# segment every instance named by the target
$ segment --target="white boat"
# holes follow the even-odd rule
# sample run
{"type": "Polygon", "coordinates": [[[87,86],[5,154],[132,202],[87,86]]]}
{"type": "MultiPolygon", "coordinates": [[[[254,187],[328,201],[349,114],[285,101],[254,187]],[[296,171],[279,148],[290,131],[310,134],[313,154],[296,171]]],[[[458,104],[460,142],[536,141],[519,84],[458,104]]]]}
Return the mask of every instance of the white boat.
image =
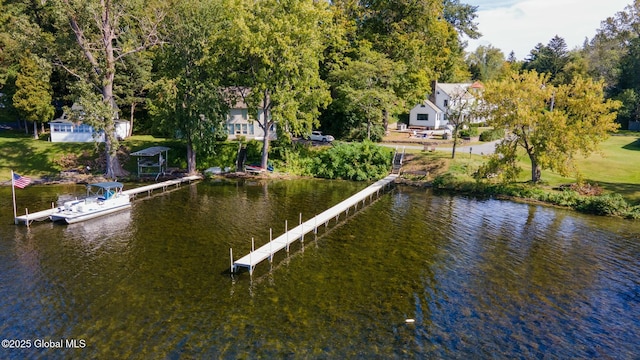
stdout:
{"type": "Polygon", "coordinates": [[[128,194],[123,193],[123,184],[118,182],[102,182],[87,185],[87,196],[83,199],[67,201],[62,206],[57,208],[50,216],[51,220],[55,222],[65,222],[69,224],[91,219],[130,208],[130,198],[128,194]]]}

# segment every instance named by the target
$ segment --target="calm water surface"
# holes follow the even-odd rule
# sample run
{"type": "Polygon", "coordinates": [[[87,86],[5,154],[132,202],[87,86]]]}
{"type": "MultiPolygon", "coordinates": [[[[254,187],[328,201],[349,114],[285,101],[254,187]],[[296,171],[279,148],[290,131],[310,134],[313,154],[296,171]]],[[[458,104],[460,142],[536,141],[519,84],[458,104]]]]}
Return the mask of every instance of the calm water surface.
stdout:
{"type": "MultiPolygon", "coordinates": [[[[296,243],[289,254],[279,253],[272,264],[261,263],[251,277],[247,272],[229,275],[229,248],[233,248],[235,259],[246,254],[254,236],[257,247],[268,241],[270,226],[276,236],[284,230],[284,220],[296,225],[300,214],[307,219],[363,188],[366,184],[312,180],[265,182],[202,182],[148,198],[137,198],[131,210],[107,218],[66,226],[40,222],[29,228],[12,225],[11,188],[0,188],[0,338],[32,341],[29,349],[0,348],[1,359],[47,358],[146,359],[211,358],[509,358],[591,358],[638,359],[640,352],[640,222],[585,216],[564,210],[499,201],[433,195],[428,191],[400,186],[342,222],[323,227],[316,238],[307,236],[303,245],[296,243]],[[62,341],[63,348],[36,348],[36,341],[62,341]],[[84,348],[67,348],[66,339],[83,340],[84,348]]],[[[44,209],[61,196],[81,195],[85,188],[73,186],[30,187],[17,191],[19,208],[44,209]]]]}

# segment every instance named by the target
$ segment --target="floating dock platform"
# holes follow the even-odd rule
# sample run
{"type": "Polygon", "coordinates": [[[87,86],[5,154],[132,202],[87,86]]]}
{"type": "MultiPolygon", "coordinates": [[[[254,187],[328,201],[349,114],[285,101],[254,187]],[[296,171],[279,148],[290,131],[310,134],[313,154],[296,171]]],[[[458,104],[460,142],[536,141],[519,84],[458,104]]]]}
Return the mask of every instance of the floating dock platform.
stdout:
{"type": "Polygon", "coordinates": [[[358,204],[362,202],[363,206],[367,198],[371,197],[387,187],[393,184],[398,176],[397,174],[391,174],[343,201],[308,220],[303,223],[300,215],[300,224],[292,229],[288,229],[287,222],[285,222],[285,233],[270,241],[266,244],[257,249],[254,249],[253,238],[251,252],[238,260],[233,261],[233,250],[230,248],[231,268],[231,272],[236,273],[239,268],[247,268],[252,275],[255,266],[267,259],[272,260],[274,254],[283,249],[288,250],[291,244],[299,239],[304,243],[304,235],[312,231],[316,234],[318,226],[326,224],[333,218],[338,219],[340,215],[344,212],[348,213],[352,206],[357,209],[358,204]]]}

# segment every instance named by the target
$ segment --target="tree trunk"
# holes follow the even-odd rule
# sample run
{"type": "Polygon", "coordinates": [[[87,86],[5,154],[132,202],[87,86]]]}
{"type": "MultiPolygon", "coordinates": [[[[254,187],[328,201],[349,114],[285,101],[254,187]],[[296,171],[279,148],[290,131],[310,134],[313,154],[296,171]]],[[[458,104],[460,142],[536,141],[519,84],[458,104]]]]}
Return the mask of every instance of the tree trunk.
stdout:
{"type": "Polygon", "coordinates": [[[452,152],[452,159],[456,158],[455,157],[456,152],[457,140],[458,126],[454,126],[454,128],[452,132],[453,143],[452,152]]]}
{"type": "Polygon", "coordinates": [[[114,118],[116,111],[113,99],[113,87],[115,75],[115,63],[113,41],[115,37],[114,30],[111,26],[110,20],[111,14],[107,6],[103,10],[103,34],[105,41],[105,52],[106,70],[104,71],[102,92],[103,98],[103,102],[109,106],[112,110],[108,117],[104,119],[106,163],[106,178],[114,178],[125,175],[117,157],[118,143],[115,133],[115,125],[114,118]]]}
{"type": "Polygon", "coordinates": [[[537,160],[535,156],[530,155],[531,164],[531,180],[534,184],[539,182],[541,178],[541,170],[540,166],[537,162],[537,160]]]}
{"type": "MultiPolygon", "coordinates": [[[[270,124],[265,119],[265,123],[264,134],[262,151],[261,162],[261,168],[266,169],[268,165],[268,156],[269,146],[270,124]]],[[[265,112],[265,116],[267,115],[265,112]]]]}
{"type": "Polygon", "coordinates": [[[389,113],[387,109],[384,109],[383,112],[383,124],[385,135],[389,135],[388,124],[389,126],[389,113]]]}
{"type": "Polygon", "coordinates": [[[127,134],[128,137],[132,136],[133,130],[134,118],[134,114],[136,106],[136,102],[132,102],[130,108],[130,122],[127,134]]]}
{"type": "Polygon", "coordinates": [[[371,120],[369,119],[367,119],[367,140],[371,140],[371,120]]]}
{"type": "Polygon", "coordinates": [[[38,139],[38,132],[37,125],[37,121],[34,121],[33,124],[34,130],[33,128],[34,132],[34,139],[38,139]]]}
{"type": "Polygon", "coordinates": [[[187,140],[187,171],[189,175],[194,175],[196,172],[196,153],[193,147],[193,144],[191,140],[187,140]]]}
{"type": "MultiPolygon", "coordinates": [[[[270,128],[272,124],[270,120],[270,110],[271,106],[270,102],[269,91],[265,90],[263,94],[263,113],[264,119],[261,121],[264,125],[263,129],[264,133],[262,153],[261,160],[261,168],[266,169],[268,165],[269,139],[270,133],[270,128]]],[[[260,118],[258,112],[258,119],[260,124],[260,118]]]]}

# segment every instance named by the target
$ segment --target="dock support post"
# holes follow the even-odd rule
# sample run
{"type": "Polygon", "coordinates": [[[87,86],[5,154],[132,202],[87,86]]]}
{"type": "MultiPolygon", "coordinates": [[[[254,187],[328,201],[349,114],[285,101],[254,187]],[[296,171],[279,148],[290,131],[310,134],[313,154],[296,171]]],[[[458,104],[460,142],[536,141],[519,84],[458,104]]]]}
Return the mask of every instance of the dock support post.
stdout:
{"type": "Polygon", "coordinates": [[[288,220],[285,220],[285,225],[286,243],[286,251],[288,254],[289,250],[289,239],[288,224],[288,220]]]}
{"type": "Polygon", "coordinates": [[[269,231],[270,236],[269,241],[269,251],[270,253],[269,260],[271,263],[273,259],[272,242],[272,228],[270,228],[270,233],[269,231]]]}
{"type": "Polygon", "coordinates": [[[318,215],[314,216],[314,235],[317,235],[317,216],[318,215]]]}
{"type": "Polygon", "coordinates": [[[301,229],[301,243],[304,243],[304,233],[305,235],[304,228],[304,224],[302,222],[302,213],[300,213],[299,217],[299,221],[301,229]]]}
{"type": "Polygon", "coordinates": [[[251,267],[253,265],[252,260],[252,255],[254,251],[255,247],[254,246],[254,239],[252,236],[251,241],[251,251],[249,255],[249,262],[251,267]]]}
{"type": "Polygon", "coordinates": [[[235,273],[235,267],[233,261],[233,255],[232,248],[230,248],[230,265],[231,273],[235,273]]]}
{"type": "Polygon", "coordinates": [[[29,217],[28,208],[25,208],[25,223],[28,228],[30,224],[29,220],[29,217]]]}

